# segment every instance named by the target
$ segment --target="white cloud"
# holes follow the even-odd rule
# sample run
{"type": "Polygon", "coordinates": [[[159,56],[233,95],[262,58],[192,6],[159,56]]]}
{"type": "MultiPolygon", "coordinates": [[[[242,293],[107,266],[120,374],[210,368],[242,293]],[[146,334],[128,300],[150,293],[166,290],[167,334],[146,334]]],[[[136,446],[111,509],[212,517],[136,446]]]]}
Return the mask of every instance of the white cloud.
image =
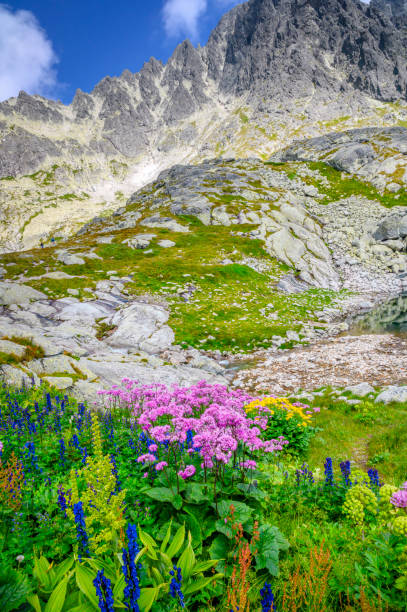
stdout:
{"type": "Polygon", "coordinates": [[[228,9],[237,4],[241,3],[246,0],[165,0],[163,8],[163,17],[165,30],[168,36],[173,37],[184,35],[188,36],[195,41],[199,37],[199,31],[200,19],[203,17],[212,9],[219,15],[219,9],[228,9]]]}
{"type": "Polygon", "coordinates": [[[45,32],[40,26],[36,18],[31,12],[24,10],[13,12],[11,8],[4,4],[0,4],[0,101],[18,94],[20,90],[45,95],[50,93],[56,85],[56,73],[54,67],[57,61],[52,45],[45,32]]]}
{"type": "Polygon", "coordinates": [[[163,14],[164,24],[166,32],[169,36],[188,35],[193,39],[197,38],[199,29],[198,25],[200,17],[203,16],[207,9],[207,0],[166,0],[163,9],[163,14]]]}

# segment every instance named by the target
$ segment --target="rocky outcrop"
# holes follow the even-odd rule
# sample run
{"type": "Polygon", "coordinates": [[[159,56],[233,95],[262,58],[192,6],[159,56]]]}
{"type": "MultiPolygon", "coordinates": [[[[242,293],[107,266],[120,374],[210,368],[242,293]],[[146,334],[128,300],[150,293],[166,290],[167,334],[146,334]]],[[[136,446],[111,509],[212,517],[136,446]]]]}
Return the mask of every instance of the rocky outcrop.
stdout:
{"type": "MultiPolygon", "coordinates": [[[[198,351],[182,351],[174,345],[174,333],[167,323],[168,313],[158,305],[135,302],[125,303],[121,292],[124,283],[101,281],[98,286],[95,298],[81,303],[77,298],[66,298],[52,301],[37,293],[35,302],[27,303],[28,296],[21,285],[21,298],[7,299],[8,307],[0,307],[0,353],[12,356],[11,365],[0,365],[0,381],[19,386],[33,378],[38,383],[43,379],[50,385],[92,402],[97,400],[97,390],[111,386],[126,377],[136,379],[141,383],[163,382],[169,385],[175,383],[187,386],[204,379],[216,383],[225,384],[224,369],[207,356],[200,357],[198,351]],[[44,356],[30,361],[25,356],[25,344],[39,348],[44,356]],[[109,331],[105,337],[99,338],[98,326],[102,321],[109,331]],[[14,338],[13,342],[3,338],[14,338]],[[22,344],[15,343],[18,338],[22,344]]],[[[14,287],[18,284],[4,283],[14,287]]]]}
{"type": "Polygon", "coordinates": [[[406,0],[371,0],[370,6],[375,9],[381,12],[397,23],[400,23],[400,18],[407,18],[407,4],[406,0]]]}
{"type": "Polygon", "coordinates": [[[364,128],[341,132],[330,133],[320,137],[296,142],[287,148],[273,155],[269,161],[275,162],[296,161],[321,161],[337,170],[368,180],[377,187],[386,188],[395,194],[402,187],[407,187],[407,127],[392,127],[390,128],[364,128]]]}

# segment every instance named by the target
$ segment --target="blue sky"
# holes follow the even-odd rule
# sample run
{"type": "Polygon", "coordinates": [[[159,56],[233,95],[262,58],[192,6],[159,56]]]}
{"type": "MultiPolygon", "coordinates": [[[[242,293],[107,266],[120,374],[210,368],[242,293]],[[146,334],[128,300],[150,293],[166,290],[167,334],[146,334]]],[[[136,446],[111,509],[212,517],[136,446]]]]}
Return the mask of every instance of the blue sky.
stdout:
{"type": "Polygon", "coordinates": [[[106,75],[119,75],[126,68],[136,73],[151,56],[166,61],[177,43],[188,37],[195,43],[205,44],[210,32],[224,12],[243,0],[11,0],[4,2],[0,1],[0,95],[0,100],[16,95],[21,88],[31,93],[47,95],[69,103],[78,87],[88,92],[106,75]]]}

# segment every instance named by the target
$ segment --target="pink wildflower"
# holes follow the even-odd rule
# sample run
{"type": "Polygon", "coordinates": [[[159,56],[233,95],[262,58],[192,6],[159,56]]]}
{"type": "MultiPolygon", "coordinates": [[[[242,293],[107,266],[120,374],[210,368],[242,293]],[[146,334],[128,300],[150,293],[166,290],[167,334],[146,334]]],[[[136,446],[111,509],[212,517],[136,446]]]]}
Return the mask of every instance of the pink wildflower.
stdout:
{"type": "Polygon", "coordinates": [[[254,470],[257,466],[257,462],[253,460],[245,460],[247,461],[240,462],[239,465],[241,468],[254,470]]]}
{"type": "Polygon", "coordinates": [[[164,461],[157,463],[155,467],[156,471],[161,471],[166,467],[168,466],[168,463],[164,461]]]}
{"type": "Polygon", "coordinates": [[[152,463],[157,461],[157,459],[154,455],[150,454],[145,454],[140,456],[139,456],[137,460],[138,463],[143,463],[148,462],[152,463]]]}
{"type": "Polygon", "coordinates": [[[403,484],[403,489],[394,493],[390,500],[390,503],[395,506],[399,508],[407,508],[407,489],[406,487],[405,489],[403,484]]]}
{"type": "Polygon", "coordinates": [[[196,470],[195,466],[191,465],[188,465],[182,472],[182,470],[178,472],[178,474],[182,479],[186,480],[186,479],[191,477],[195,474],[196,470]]]}
{"type": "Polygon", "coordinates": [[[158,446],[155,444],[151,444],[148,448],[148,450],[152,453],[157,451],[158,450],[158,446]]]}

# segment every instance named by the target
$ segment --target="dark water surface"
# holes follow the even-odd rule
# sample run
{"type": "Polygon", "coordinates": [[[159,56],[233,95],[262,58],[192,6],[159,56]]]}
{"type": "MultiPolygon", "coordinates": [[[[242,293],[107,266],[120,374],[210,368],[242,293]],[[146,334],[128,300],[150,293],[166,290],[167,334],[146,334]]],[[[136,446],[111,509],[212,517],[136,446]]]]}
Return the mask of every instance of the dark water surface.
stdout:
{"type": "Polygon", "coordinates": [[[359,316],[353,320],[350,331],[352,333],[392,333],[396,334],[407,335],[407,295],[401,295],[379,305],[367,313],[359,316]]]}

